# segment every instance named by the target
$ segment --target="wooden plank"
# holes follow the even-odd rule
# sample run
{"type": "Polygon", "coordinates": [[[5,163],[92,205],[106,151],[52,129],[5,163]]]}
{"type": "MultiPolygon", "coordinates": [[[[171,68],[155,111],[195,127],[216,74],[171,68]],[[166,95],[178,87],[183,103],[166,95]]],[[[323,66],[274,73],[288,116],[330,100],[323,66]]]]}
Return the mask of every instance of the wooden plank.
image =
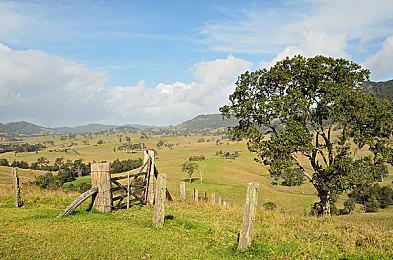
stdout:
{"type": "Polygon", "coordinates": [[[183,201],[184,200],[186,199],[185,186],[185,182],[180,182],[180,197],[183,201]]]}
{"type": "Polygon", "coordinates": [[[194,187],[193,198],[195,202],[198,202],[198,189],[197,191],[194,187]]]}
{"type": "Polygon", "coordinates": [[[14,192],[14,203],[15,207],[21,207],[23,206],[23,202],[21,198],[20,191],[19,173],[19,169],[17,168],[12,168],[12,176],[14,192]]]}
{"type": "MultiPolygon", "coordinates": [[[[169,201],[173,201],[173,199],[168,189],[166,187],[166,199],[169,201]]],[[[155,169],[154,173],[157,180],[157,177],[159,173],[156,167],[157,166],[153,166],[155,167],[155,169]]]]}
{"type": "Polygon", "coordinates": [[[127,189],[127,209],[129,209],[130,203],[129,205],[130,191],[130,174],[128,174],[127,189]]]}
{"type": "Polygon", "coordinates": [[[109,181],[115,184],[119,187],[126,191],[127,191],[127,187],[121,184],[115,180],[111,180],[109,181]]]}
{"type": "Polygon", "coordinates": [[[155,161],[155,154],[154,150],[150,149],[148,150],[147,150],[150,157],[150,165],[148,174],[147,193],[146,198],[148,206],[150,203],[150,205],[154,204],[154,179],[155,161]]]}
{"type": "Polygon", "coordinates": [[[155,197],[155,203],[153,219],[153,224],[156,228],[164,224],[165,207],[166,191],[166,175],[164,174],[159,174],[157,180],[157,185],[155,197]]]}
{"type": "MultiPolygon", "coordinates": [[[[128,178],[128,175],[122,175],[124,176],[120,176],[112,177],[111,180],[119,180],[128,178]]],[[[145,175],[147,173],[145,172],[139,172],[141,173],[131,174],[129,175],[130,177],[131,178],[145,175]]]]}
{"type": "Polygon", "coordinates": [[[62,212],[56,217],[59,218],[64,216],[67,214],[68,214],[73,211],[80,205],[88,198],[92,196],[98,192],[98,188],[96,187],[94,187],[82,194],[72,203],[62,212]]]}
{"type": "MultiPolygon", "coordinates": [[[[126,208],[127,204],[127,202],[124,202],[114,207],[112,208],[116,210],[119,209],[126,208]]],[[[140,201],[138,202],[142,203],[143,198],[135,198],[129,201],[130,204],[140,201]]]]}
{"type": "Polygon", "coordinates": [[[242,251],[246,250],[251,244],[253,233],[254,225],[256,214],[257,203],[259,184],[255,183],[249,183],[248,186],[245,206],[243,218],[239,239],[238,249],[242,251]]]}
{"type": "MultiPolygon", "coordinates": [[[[92,187],[97,187],[98,191],[94,199],[94,204],[97,209],[101,212],[110,213],[112,209],[112,204],[111,179],[109,170],[110,170],[110,163],[96,163],[91,165],[91,173],[92,187]]],[[[122,187],[122,184],[117,186],[122,187]]]]}

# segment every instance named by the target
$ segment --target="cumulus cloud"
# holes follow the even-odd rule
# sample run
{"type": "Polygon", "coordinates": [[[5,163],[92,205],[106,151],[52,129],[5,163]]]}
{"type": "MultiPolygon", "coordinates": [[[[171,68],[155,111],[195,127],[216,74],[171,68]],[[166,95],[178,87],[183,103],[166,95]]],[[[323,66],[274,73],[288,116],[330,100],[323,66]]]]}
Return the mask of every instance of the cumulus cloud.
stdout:
{"type": "Polygon", "coordinates": [[[362,65],[367,68],[370,69],[372,77],[375,78],[383,78],[388,77],[393,75],[393,68],[392,64],[393,56],[393,36],[391,36],[387,38],[386,39],[381,50],[378,51],[375,55],[371,56],[368,58],[366,60],[362,65]]]}
{"type": "Polygon", "coordinates": [[[89,118],[93,121],[99,119],[97,113],[102,110],[100,107],[101,97],[107,77],[105,73],[94,71],[84,66],[63,58],[57,56],[49,55],[41,51],[32,50],[20,51],[15,51],[0,43],[0,115],[1,121],[13,121],[26,119],[38,123],[43,123],[51,125],[55,125],[61,123],[68,124],[74,122],[80,122],[89,118]]]}
{"type": "Polygon", "coordinates": [[[234,82],[237,76],[251,68],[251,63],[230,55],[224,59],[219,59],[212,61],[207,61],[196,64],[190,70],[195,78],[195,81],[188,84],[181,82],[177,82],[170,84],[159,84],[153,88],[148,88],[143,80],[136,85],[138,86],[127,87],[119,86],[114,88],[109,91],[109,97],[105,103],[105,108],[124,122],[135,119],[139,122],[148,124],[152,122],[161,125],[171,123],[178,123],[185,120],[202,113],[217,113],[219,107],[227,103],[229,94],[233,92],[234,88],[234,82]]]}
{"type": "Polygon", "coordinates": [[[192,83],[176,82],[169,84],[158,83],[155,87],[148,87],[144,81],[140,81],[136,86],[119,86],[109,89],[104,87],[108,77],[104,72],[95,71],[73,61],[34,50],[16,51],[0,43],[0,122],[24,120],[48,126],[84,124],[93,122],[122,124],[127,123],[138,123],[162,125],[177,123],[202,113],[218,113],[218,107],[227,103],[228,95],[234,91],[234,82],[237,76],[252,67],[251,63],[230,55],[225,58],[211,61],[206,61],[196,64],[189,70],[196,79],[192,83]]]}

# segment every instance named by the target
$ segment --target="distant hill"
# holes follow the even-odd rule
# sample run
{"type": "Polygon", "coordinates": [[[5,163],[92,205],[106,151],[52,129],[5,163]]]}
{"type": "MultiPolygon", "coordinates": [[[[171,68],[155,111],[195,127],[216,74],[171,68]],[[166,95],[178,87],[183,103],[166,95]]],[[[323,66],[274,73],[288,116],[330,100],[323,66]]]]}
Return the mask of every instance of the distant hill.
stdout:
{"type": "Polygon", "coordinates": [[[50,135],[54,135],[59,134],[59,132],[53,129],[35,125],[35,124],[30,123],[23,121],[19,122],[12,122],[5,124],[1,124],[0,122],[0,135],[6,137],[16,137],[29,136],[50,135]]]}
{"type": "Polygon", "coordinates": [[[229,134],[228,129],[229,126],[234,126],[237,124],[237,120],[232,118],[223,120],[222,116],[219,114],[209,114],[205,115],[200,115],[190,120],[184,122],[175,126],[164,127],[155,129],[148,129],[147,131],[152,133],[161,135],[166,136],[193,135],[225,135],[229,134]]]}
{"type": "Polygon", "coordinates": [[[234,126],[237,124],[237,120],[233,118],[227,119],[224,120],[220,114],[208,114],[206,115],[200,115],[192,119],[175,126],[176,129],[181,129],[189,131],[202,130],[213,130],[221,128],[227,128],[230,126],[234,126]]]}
{"type": "Polygon", "coordinates": [[[112,125],[92,124],[88,124],[88,125],[72,127],[61,127],[53,128],[57,131],[61,133],[68,134],[78,134],[90,132],[95,132],[104,131],[119,127],[118,125],[112,125]]]}
{"type": "Polygon", "coordinates": [[[393,80],[388,80],[390,81],[380,82],[376,82],[368,81],[370,82],[365,82],[362,89],[365,93],[374,93],[376,97],[381,98],[385,98],[389,100],[393,100],[393,80]]]}
{"type": "Polygon", "coordinates": [[[129,126],[140,130],[150,129],[157,128],[159,127],[156,126],[142,125],[136,124],[126,124],[122,126],[127,126],[125,127],[129,126]]]}

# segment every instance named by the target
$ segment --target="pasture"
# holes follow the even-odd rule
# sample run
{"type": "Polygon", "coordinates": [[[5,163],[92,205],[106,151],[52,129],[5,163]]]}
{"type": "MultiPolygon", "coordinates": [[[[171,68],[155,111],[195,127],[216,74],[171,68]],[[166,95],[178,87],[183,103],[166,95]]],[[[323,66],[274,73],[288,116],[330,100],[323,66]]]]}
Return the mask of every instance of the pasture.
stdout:
{"type": "MultiPolygon", "coordinates": [[[[42,190],[31,187],[22,186],[22,198],[27,206],[17,209],[13,207],[10,167],[0,166],[0,211],[1,215],[0,258],[119,258],[142,259],[184,258],[189,259],[256,258],[362,258],[388,259],[393,256],[391,234],[273,210],[258,208],[253,244],[249,251],[240,254],[236,249],[246,191],[248,182],[256,182],[260,184],[258,200],[259,205],[269,202],[275,203],[279,209],[301,213],[308,213],[312,204],[318,200],[315,189],[308,183],[295,187],[274,185],[266,167],[254,161],[254,155],[248,151],[245,142],[235,142],[216,136],[190,136],[168,137],[154,136],[148,139],[139,139],[139,134],[128,134],[132,143],[145,143],[146,147],[155,149],[157,170],[168,175],[167,186],[174,198],[179,198],[179,183],[185,180],[187,195],[190,199],[194,187],[201,196],[214,194],[231,204],[226,208],[204,202],[195,203],[190,200],[183,202],[176,201],[167,204],[165,224],[163,228],[153,228],[151,224],[153,207],[136,207],[107,214],[87,210],[87,201],[73,214],[58,220],[55,216],[79,195],[75,192],[42,190]],[[205,160],[195,161],[203,171],[202,184],[199,168],[192,176],[192,184],[188,183],[187,175],[181,171],[181,165],[191,157],[205,155],[205,160]],[[220,151],[232,153],[238,152],[239,157],[227,159],[216,154],[220,151]],[[156,147],[160,140],[168,144],[173,144],[172,149],[167,146],[156,147]]],[[[57,157],[73,160],[81,159],[85,162],[95,162],[143,158],[142,150],[124,152],[116,149],[125,142],[119,143],[119,135],[110,135],[94,135],[87,139],[80,134],[71,140],[62,140],[57,136],[27,138],[24,142],[37,143],[52,140],[55,144],[40,152],[18,154],[10,153],[1,154],[0,158],[6,158],[10,163],[14,160],[23,160],[32,163],[44,155],[52,165],[57,157]],[[70,142],[77,143],[68,148],[76,150],[61,151],[69,146],[70,142]],[[99,140],[103,140],[104,144],[96,145],[99,140]]],[[[349,215],[331,217],[330,219],[386,231],[393,232],[393,211],[391,207],[372,213],[361,213],[363,205],[357,205],[355,212],[349,215]]],[[[46,173],[41,171],[20,169],[21,183],[34,180],[35,176],[46,173]]],[[[384,184],[392,184],[392,168],[389,168],[390,176],[384,179],[384,184]]],[[[85,176],[77,179],[74,183],[89,181],[91,176],[85,176]]],[[[346,197],[345,193],[336,204],[341,207],[346,197]]]]}

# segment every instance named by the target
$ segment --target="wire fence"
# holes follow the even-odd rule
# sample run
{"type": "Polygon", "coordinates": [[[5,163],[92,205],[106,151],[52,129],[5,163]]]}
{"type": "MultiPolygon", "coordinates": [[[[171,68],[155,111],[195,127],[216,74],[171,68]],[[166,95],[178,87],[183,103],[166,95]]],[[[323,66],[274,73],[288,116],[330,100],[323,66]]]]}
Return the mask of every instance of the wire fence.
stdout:
{"type": "MultiPolygon", "coordinates": [[[[299,216],[307,217],[315,219],[319,221],[326,221],[334,223],[336,223],[348,226],[379,232],[388,234],[393,235],[393,232],[364,226],[332,219],[328,217],[320,217],[312,215],[291,210],[286,210],[281,208],[268,206],[269,205],[258,205],[258,207],[262,207],[267,209],[274,210],[287,213],[290,214],[301,215],[299,216]]],[[[220,197],[222,201],[232,202],[236,203],[243,204],[247,201],[244,200],[237,200],[225,198],[220,197]]],[[[217,183],[217,185],[237,186],[241,186],[246,188],[248,188],[243,185],[233,185],[229,184],[217,183]]],[[[206,196],[201,194],[202,195],[198,195],[198,199],[202,199],[206,198],[208,199],[210,198],[206,196]]],[[[168,190],[173,192],[180,193],[180,190],[169,189],[168,190]]],[[[194,194],[193,192],[185,192],[186,194],[191,195],[191,198],[193,198],[194,194]]],[[[168,179],[168,181],[177,182],[184,181],[182,180],[176,180],[168,179]]],[[[292,192],[280,191],[278,192],[290,193],[288,194],[293,194],[292,192]]],[[[205,210],[211,212],[210,210],[204,209],[205,210]]],[[[310,196],[316,196],[314,195],[307,195],[310,196]]],[[[211,184],[215,184],[213,183],[208,183],[211,184]]]]}

